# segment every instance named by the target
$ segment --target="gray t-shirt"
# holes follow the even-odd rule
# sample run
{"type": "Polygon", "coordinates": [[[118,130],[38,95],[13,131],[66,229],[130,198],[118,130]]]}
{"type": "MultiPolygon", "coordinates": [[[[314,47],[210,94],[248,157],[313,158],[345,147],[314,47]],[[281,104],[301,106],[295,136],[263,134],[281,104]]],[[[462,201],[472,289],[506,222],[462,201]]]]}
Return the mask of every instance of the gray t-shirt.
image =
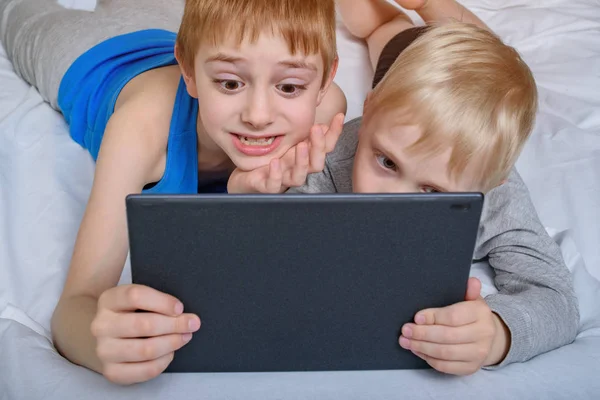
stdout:
{"type": "MultiPolygon", "coordinates": [[[[579,322],[579,311],[570,273],[565,264],[558,246],[545,230],[530,199],[528,190],[518,173],[513,169],[507,182],[486,194],[474,255],[474,261],[487,260],[495,275],[494,282],[498,290],[497,294],[488,295],[485,299],[490,308],[501,317],[511,332],[511,347],[504,361],[495,368],[515,362],[522,362],[540,354],[570,343],[576,338],[579,322]]],[[[291,193],[352,193],[352,167],[358,141],[358,130],[363,118],[357,118],[347,123],[334,151],[328,155],[324,171],[309,175],[306,184],[302,187],[290,189],[291,193]]]]}

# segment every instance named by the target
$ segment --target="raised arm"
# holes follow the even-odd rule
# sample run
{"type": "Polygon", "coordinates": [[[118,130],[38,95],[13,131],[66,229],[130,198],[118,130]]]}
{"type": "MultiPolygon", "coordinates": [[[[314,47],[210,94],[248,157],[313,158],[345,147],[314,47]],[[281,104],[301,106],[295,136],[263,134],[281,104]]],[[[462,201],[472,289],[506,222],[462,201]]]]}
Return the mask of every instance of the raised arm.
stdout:
{"type": "MultiPolygon", "coordinates": [[[[412,20],[402,11],[385,0],[336,0],[341,18],[349,31],[355,36],[366,40],[373,69],[375,69],[383,49],[392,38],[403,31],[414,27],[412,20]]],[[[442,24],[446,22],[457,21],[474,24],[484,28],[489,29],[476,15],[454,0],[395,0],[396,3],[405,9],[416,11],[427,24],[442,24]]]]}
{"type": "Polygon", "coordinates": [[[405,9],[416,11],[426,24],[438,24],[446,22],[453,22],[458,21],[473,24],[486,29],[489,29],[486,24],[473,13],[458,2],[454,0],[393,0],[405,9]]]}

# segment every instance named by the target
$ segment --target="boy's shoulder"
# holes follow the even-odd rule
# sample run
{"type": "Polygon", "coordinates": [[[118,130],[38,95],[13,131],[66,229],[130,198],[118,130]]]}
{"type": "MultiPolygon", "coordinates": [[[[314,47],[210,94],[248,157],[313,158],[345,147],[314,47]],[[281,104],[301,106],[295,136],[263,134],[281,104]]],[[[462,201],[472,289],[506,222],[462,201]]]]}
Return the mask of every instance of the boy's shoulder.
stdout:
{"type": "Polygon", "coordinates": [[[118,120],[129,125],[131,134],[143,135],[148,140],[159,143],[166,148],[166,140],[168,139],[177,91],[179,86],[180,75],[175,69],[162,67],[145,72],[134,78],[124,86],[118,97],[109,123],[114,124],[115,115],[122,115],[118,120]]]}
{"type": "Polygon", "coordinates": [[[486,193],[480,222],[477,243],[473,259],[484,259],[492,252],[502,249],[506,252],[510,252],[510,249],[519,247],[533,249],[538,252],[542,252],[549,258],[554,258],[555,263],[560,264],[557,245],[549,236],[540,220],[535,207],[531,199],[528,188],[514,166],[506,182],[486,193]]]}
{"type": "Polygon", "coordinates": [[[362,116],[345,123],[342,133],[339,138],[335,148],[332,152],[327,155],[327,164],[328,174],[335,186],[337,192],[346,193],[352,192],[352,174],[354,158],[358,144],[358,134],[362,120],[362,116]]]}
{"type": "Polygon", "coordinates": [[[148,171],[150,181],[157,181],[163,176],[166,165],[166,154],[170,131],[175,99],[179,80],[172,70],[165,68],[158,68],[146,72],[131,80],[123,89],[119,95],[113,112],[109,119],[104,136],[119,135],[119,141],[137,152],[142,152],[145,159],[151,160],[152,171],[148,171]]]}
{"type": "MultiPolygon", "coordinates": [[[[118,96],[115,105],[115,111],[124,104],[134,102],[138,104],[147,104],[155,111],[164,109],[170,114],[172,110],[181,78],[181,74],[177,66],[166,66],[149,70],[138,75],[133,78],[123,87],[118,96]]],[[[147,117],[152,117],[152,114],[147,113],[147,117]]]]}

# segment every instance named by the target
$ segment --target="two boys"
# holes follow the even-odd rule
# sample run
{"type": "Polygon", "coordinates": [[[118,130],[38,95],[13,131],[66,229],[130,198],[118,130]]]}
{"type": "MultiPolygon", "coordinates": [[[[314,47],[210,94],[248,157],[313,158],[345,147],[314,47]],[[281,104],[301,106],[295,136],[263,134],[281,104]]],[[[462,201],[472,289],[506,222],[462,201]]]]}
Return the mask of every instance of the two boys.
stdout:
{"type": "MultiPolygon", "coordinates": [[[[200,326],[198,316],[183,314],[183,305],[168,295],[134,285],[116,286],[127,249],[122,198],[135,190],[196,191],[198,179],[222,181],[233,170],[228,182],[229,191],[280,192],[308,180],[298,191],[487,191],[475,258],[489,257],[500,293],[481,300],[477,282],[471,280],[465,302],[443,309],[422,311],[402,329],[401,346],[426,359],[436,370],[456,374],[472,373],[480,367],[518,362],[572,341],[577,329],[578,313],[570,279],[557,248],[540,225],[525,188],[512,166],[529,132],[535,115],[535,83],[518,55],[485,30],[454,23],[428,30],[412,28],[408,19],[381,1],[337,2],[350,31],[367,39],[373,63],[377,66],[375,88],[365,106],[364,118],[349,123],[334,152],[324,157],[334,147],[339,131],[335,118],[331,128],[313,129],[309,142],[304,141],[314,122],[330,122],[334,114],[343,110],[343,99],[325,101],[336,67],[333,6],[332,2],[282,1],[275,7],[261,10],[257,2],[221,1],[187,1],[174,59],[172,37],[161,32],[125,28],[119,37],[120,57],[152,61],[135,74],[106,83],[115,95],[97,107],[112,117],[70,125],[98,127],[73,136],[98,159],[93,191],[79,234],[65,290],[52,320],[56,347],[70,360],[102,373],[109,379],[123,384],[151,379],[167,367],[175,350],[185,344],[200,326]],[[313,111],[320,103],[330,110],[320,121],[313,111]],[[502,62],[514,65],[511,73],[502,76],[502,62]],[[242,29],[230,22],[238,20],[249,21],[242,29]],[[490,75],[507,79],[488,83],[490,75]],[[133,313],[137,308],[149,313],[133,313]]],[[[73,89],[101,76],[84,67],[107,50],[98,39],[88,52],[65,67],[57,102],[67,119],[76,122],[83,111],[76,108],[96,97],[98,86],[83,96],[73,89]]],[[[450,0],[429,1],[405,0],[399,4],[417,10],[427,22],[438,22],[458,10],[464,22],[481,22],[450,0]]],[[[134,16],[137,7],[115,11],[116,4],[109,1],[98,6],[108,14],[134,16]]],[[[31,83],[47,71],[41,67],[28,78],[26,66],[18,69],[31,83]]],[[[26,34],[3,29],[4,44],[26,34]]],[[[122,63],[107,72],[122,71],[122,63]]]]}

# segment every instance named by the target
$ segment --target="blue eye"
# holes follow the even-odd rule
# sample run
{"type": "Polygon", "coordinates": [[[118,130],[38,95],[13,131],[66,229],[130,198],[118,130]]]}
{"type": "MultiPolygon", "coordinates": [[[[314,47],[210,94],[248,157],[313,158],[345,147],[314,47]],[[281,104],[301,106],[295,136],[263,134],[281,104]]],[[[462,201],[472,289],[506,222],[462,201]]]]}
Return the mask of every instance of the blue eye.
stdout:
{"type": "Polygon", "coordinates": [[[389,158],[383,155],[377,155],[377,161],[383,168],[392,170],[396,170],[397,167],[395,163],[389,158]]]}

